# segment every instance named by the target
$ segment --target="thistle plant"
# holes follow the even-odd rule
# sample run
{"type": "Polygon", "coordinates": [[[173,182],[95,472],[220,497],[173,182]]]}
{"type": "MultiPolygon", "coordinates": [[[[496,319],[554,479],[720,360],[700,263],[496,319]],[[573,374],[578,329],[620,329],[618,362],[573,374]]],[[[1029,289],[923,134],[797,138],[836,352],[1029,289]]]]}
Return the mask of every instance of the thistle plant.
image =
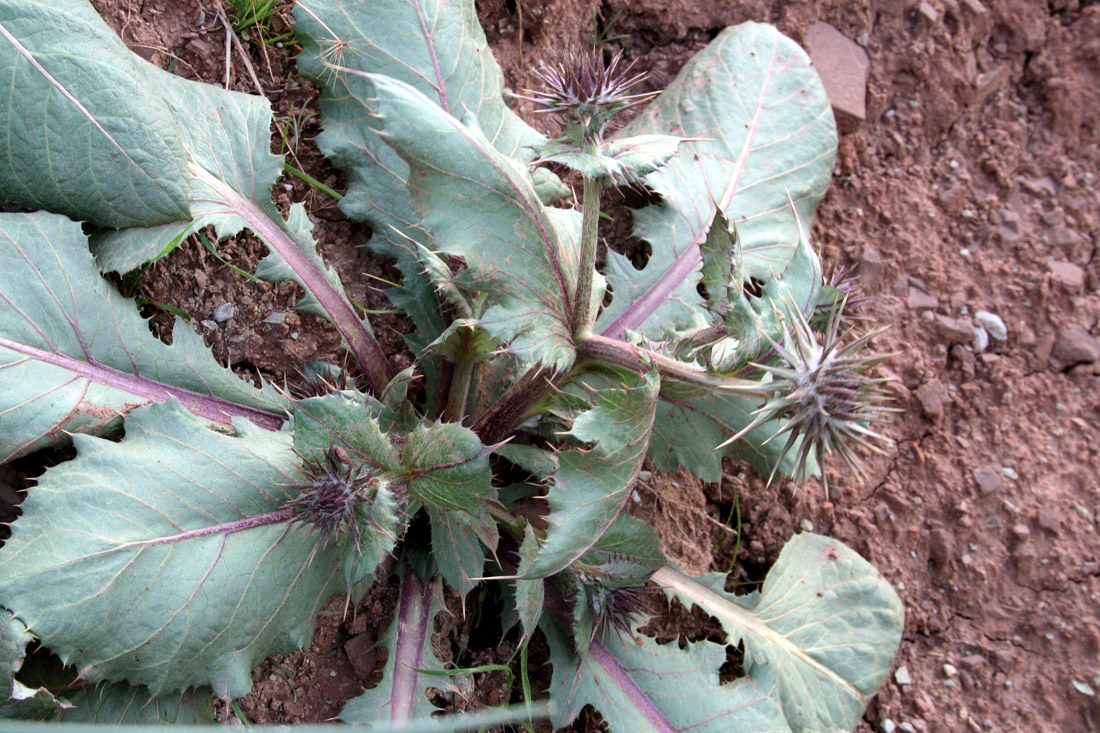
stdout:
{"type": "MultiPolygon", "coordinates": [[[[888,671],[903,628],[900,601],[869,564],[835,540],[806,533],[788,542],[758,593],[733,597],[720,573],[688,578],[667,561],[654,528],[626,512],[642,465],[718,481],[726,459],[745,460],[764,475],[811,476],[829,450],[858,471],[851,441],[874,441],[885,395],[869,370],[884,357],[861,355],[875,333],[852,339],[842,332],[842,306],[804,232],[830,180],[837,141],[828,101],[805,52],[769,26],[748,24],[724,31],[623,129],[608,132],[613,115],[650,97],[621,56],[584,58],[539,71],[544,86],[527,97],[562,116],[564,135],[548,141],[504,106],[502,74],[489,55],[471,3],[299,1],[294,8],[302,74],[321,86],[322,152],[348,175],[341,211],[372,226],[371,250],[393,259],[402,279],[387,295],[411,322],[412,367],[399,371],[318,251],[311,222],[299,204],[284,217],[269,199],[283,162],[269,151],[270,108],[264,100],[182,80],[132,56],[83,0],[64,0],[65,24],[37,8],[0,21],[0,69],[20,91],[0,146],[0,194],[35,213],[0,215],[0,458],[18,457],[70,435],[77,457],[49,469],[29,493],[0,559],[0,684],[12,690],[1,715],[140,722],[167,711],[184,720],[196,699],[247,695],[253,668],[270,655],[306,647],[321,603],[338,593],[354,604],[383,575],[399,580],[397,615],[378,640],[389,651],[380,684],[346,703],[340,718],[351,723],[398,723],[434,714],[427,692],[455,660],[437,658],[430,633],[447,585],[464,601],[482,585],[504,599],[521,648],[540,633],[549,646],[554,726],[567,726],[587,703],[624,730],[852,729],[888,671]],[[134,307],[99,275],[155,260],[207,225],[223,240],[247,226],[269,246],[254,277],[302,286],[300,308],[328,319],[343,338],[347,366],[303,365],[300,391],[247,383],[216,362],[189,325],[177,324],[170,347],[152,337],[134,307]],[[602,270],[595,268],[601,189],[623,183],[650,188],[660,203],[634,212],[635,232],[653,251],[640,269],[610,248],[602,270]],[[648,587],[702,608],[724,624],[722,642],[661,646],[639,633],[648,587]],[[37,677],[21,665],[32,636],[72,668],[37,677]],[[745,678],[718,684],[727,646],[745,646],[745,678]],[[581,172],[580,210],[560,205],[570,193],[545,163],[581,172]],[[57,678],[100,686],[65,699],[57,678]],[[829,311],[818,342],[813,314],[829,311]]],[[[457,719],[456,728],[528,718],[527,705],[483,723],[457,719]]]]}

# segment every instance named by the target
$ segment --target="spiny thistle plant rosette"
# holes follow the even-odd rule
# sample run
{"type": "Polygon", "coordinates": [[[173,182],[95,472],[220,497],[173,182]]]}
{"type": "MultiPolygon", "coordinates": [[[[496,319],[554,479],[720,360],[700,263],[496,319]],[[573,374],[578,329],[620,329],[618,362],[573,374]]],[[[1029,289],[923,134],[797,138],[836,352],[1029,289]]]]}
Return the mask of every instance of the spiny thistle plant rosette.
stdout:
{"type": "Polygon", "coordinates": [[[867,423],[884,409],[864,337],[843,334],[839,290],[826,284],[804,230],[831,177],[836,138],[828,101],[804,52],[768,25],[748,24],[725,30],[622,130],[605,134],[611,115],[649,96],[617,55],[543,69],[546,87],[526,95],[563,114],[564,138],[548,141],[511,112],[471,2],[303,0],[294,7],[300,71],[321,86],[322,152],[348,175],[342,211],[375,231],[367,246],[394,259],[403,279],[388,295],[416,327],[407,341],[418,362],[399,373],[317,249],[310,221],[299,204],[282,216],[269,199],[283,162],[268,151],[271,111],[266,101],[168,75],[131,54],[83,1],[66,0],[50,10],[0,1],[0,65],[18,89],[0,157],[13,174],[0,180],[0,195],[36,213],[0,214],[0,458],[18,458],[70,434],[77,457],[50,468],[28,493],[0,561],[0,716],[120,723],[201,720],[212,693],[233,699],[249,693],[252,669],[272,655],[306,647],[322,602],[341,593],[354,605],[376,578],[391,575],[399,582],[396,616],[377,642],[388,650],[381,683],[346,703],[340,719],[378,727],[432,716],[427,688],[447,688],[461,659],[437,658],[430,634],[448,586],[471,608],[479,585],[505,601],[499,631],[517,638],[516,679],[526,679],[526,645],[536,633],[545,637],[553,670],[546,708],[531,704],[525,683],[510,692],[518,706],[449,720],[457,728],[550,716],[554,727],[567,726],[587,703],[620,730],[841,730],[854,728],[887,673],[901,637],[899,599],[866,561],[833,539],[805,533],[788,542],[758,592],[734,596],[719,572],[692,578],[667,562],[652,526],[624,512],[643,462],[717,481],[725,458],[745,459],[764,474],[814,474],[825,450],[856,464],[847,440],[875,438],[867,423]],[[297,307],[328,319],[341,335],[355,379],[335,364],[302,366],[312,385],[292,393],[246,382],[215,362],[189,325],[177,322],[171,347],[160,342],[99,272],[125,272],[159,257],[207,225],[222,239],[248,227],[269,247],[254,276],[298,282],[304,295],[297,307]],[[635,213],[635,234],[653,248],[640,270],[613,250],[599,272],[595,265],[600,189],[624,183],[649,187],[661,202],[635,213]],[[665,647],[642,635],[644,595],[657,589],[720,620],[726,639],[665,647]],[[581,172],[580,211],[561,205],[568,192],[545,162],[581,172]],[[720,685],[727,647],[743,647],[745,677],[720,685]],[[34,639],[56,657],[33,665],[25,652],[34,639]],[[44,135],[35,120],[68,133],[44,135]]]}

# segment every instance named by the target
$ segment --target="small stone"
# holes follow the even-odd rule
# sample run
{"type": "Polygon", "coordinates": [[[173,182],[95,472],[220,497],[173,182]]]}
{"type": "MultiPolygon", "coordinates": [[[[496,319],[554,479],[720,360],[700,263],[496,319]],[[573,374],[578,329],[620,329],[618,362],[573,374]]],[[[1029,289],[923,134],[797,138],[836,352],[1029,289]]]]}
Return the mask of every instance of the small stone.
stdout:
{"type": "Polygon", "coordinates": [[[1014,480],[1018,480],[1019,476],[1018,472],[1014,469],[1010,467],[1003,467],[1002,470],[1002,474],[1008,478],[1014,480]]]}
{"type": "Polygon", "coordinates": [[[894,675],[895,680],[898,685],[908,685],[912,684],[912,679],[906,665],[898,667],[894,675]]]}
{"type": "Polygon", "coordinates": [[[1086,696],[1093,697],[1095,696],[1095,692],[1092,687],[1085,682],[1074,679],[1071,683],[1075,690],[1086,696]]]}
{"type": "Polygon", "coordinates": [[[883,733],[894,733],[898,727],[896,725],[891,719],[887,718],[880,721],[880,728],[883,733]]]}
{"type": "Polygon", "coordinates": [[[987,495],[995,491],[1000,487],[1001,481],[1001,475],[999,469],[992,467],[985,467],[974,471],[974,478],[982,495],[987,495]]]}
{"type": "Polygon", "coordinates": [[[973,346],[976,353],[981,353],[989,346],[989,335],[985,329],[979,326],[973,328],[974,336],[973,346]]]}
{"type": "Polygon", "coordinates": [[[954,555],[955,549],[955,540],[954,535],[945,529],[940,528],[932,531],[930,535],[929,553],[932,559],[935,563],[941,567],[946,566],[954,555]]]}
{"type": "Polygon", "coordinates": [[[228,321],[233,318],[235,309],[233,304],[227,302],[217,307],[212,318],[218,323],[223,323],[228,321]]]}
{"type": "Polygon", "coordinates": [[[273,312],[263,319],[262,323],[277,324],[281,324],[285,322],[286,318],[286,313],[282,311],[273,312]]]}
{"type": "Polygon", "coordinates": [[[800,525],[801,529],[806,532],[812,532],[814,528],[813,522],[805,518],[801,520],[800,525]]]}
{"type": "Polygon", "coordinates": [[[906,733],[915,733],[915,728],[913,724],[907,721],[900,723],[899,728],[906,733]]]}
{"type": "Polygon", "coordinates": [[[943,671],[945,676],[949,678],[953,678],[957,675],[958,671],[956,667],[949,663],[945,663],[943,666],[943,671]]]}
{"type": "Polygon", "coordinates": [[[937,313],[933,322],[936,330],[948,343],[970,343],[973,339],[973,328],[969,321],[962,319],[958,319],[943,315],[937,313]]]}
{"type": "Polygon", "coordinates": [[[1055,508],[1047,506],[1040,509],[1038,519],[1039,526],[1044,530],[1054,535],[1060,535],[1062,519],[1061,513],[1055,508]]]}
{"type": "Polygon", "coordinates": [[[1021,542],[1026,542],[1030,537],[1030,530],[1027,525],[1020,523],[1015,525],[1011,528],[1011,532],[1016,539],[1021,542]]]}
{"type": "Polygon", "coordinates": [[[1061,286],[1067,291],[1071,293],[1079,292],[1084,288],[1086,279],[1086,273],[1082,268],[1075,264],[1062,261],[1051,261],[1048,266],[1052,280],[1061,286]]]}
{"type": "Polygon", "coordinates": [[[201,325],[207,330],[212,330],[216,329],[218,325],[215,321],[211,320],[202,320],[201,325]]]}
{"type": "Polygon", "coordinates": [[[931,379],[916,390],[916,394],[924,415],[935,422],[939,421],[943,416],[946,404],[950,401],[950,396],[943,384],[936,379],[931,379]]]}
{"type": "Polygon", "coordinates": [[[858,274],[861,284],[865,287],[871,287],[877,283],[883,276],[885,269],[884,261],[878,251],[869,246],[865,246],[858,267],[858,274]]]}
{"type": "Polygon", "coordinates": [[[919,310],[935,309],[938,304],[936,298],[914,287],[910,287],[908,293],[907,304],[910,309],[919,310]]]}
{"type": "Polygon", "coordinates": [[[932,23],[937,23],[939,19],[939,11],[931,3],[926,0],[922,0],[918,5],[918,12],[926,18],[932,23]]]}
{"type": "Polygon", "coordinates": [[[1052,347],[1051,356],[1056,362],[1057,366],[1062,369],[1083,363],[1092,363],[1100,359],[1100,342],[1084,328],[1078,324],[1069,324],[1061,329],[1052,347]]]}
{"type": "Polygon", "coordinates": [[[999,341],[1005,341],[1008,335],[1007,328],[1003,320],[996,314],[986,311],[978,311],[973,315],[987,332],[992,339],[999,341]]]}
{"type": "Polygon", "coordinates": [[[819,22],[811,26],[804,38],[809,54],[818,73],[837,118],[838,127],[844,132],[853,131],[866,117],[866,96],[867,78],[870,62],[866,51],[843,35],[839,30],[824,22],[819,22]]]}

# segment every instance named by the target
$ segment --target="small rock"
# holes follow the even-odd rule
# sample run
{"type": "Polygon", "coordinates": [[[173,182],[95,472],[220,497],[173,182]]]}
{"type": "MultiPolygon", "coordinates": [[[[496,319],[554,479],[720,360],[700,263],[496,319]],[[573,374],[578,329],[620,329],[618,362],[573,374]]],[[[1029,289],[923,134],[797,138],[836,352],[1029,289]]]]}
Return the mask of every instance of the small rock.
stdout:
{"type": "Polygon", "coordinates": [[[1011,209],[1005,208],[998,211],[998,215],[1001,220],[1001,224],[999,228],[1002,238],[1007,243],[1011,243],[1016,241],[1022,237],[1022,232],[1023,226],[1022,219],[1018,213],[1011,209]]]}
{"type": "Polygon", "coordinates": [[[998,341],[1006,341],[1008,335],[1007,328],[1003,320],[996,314],[986,311],[976,311],[974,316],[989,335],[992,338],[998,341]]]}
{"type": "Polygon", "coordinates": [[[857,127],[859,123],[866,119],[866,98],[867,76],[870,64],[867,52],[828,23],[817,22],[808,30],[804,40],[810,56],[822,82],[837,118],[838,127],[845,133],[857,127]]]}
{"type": "Polygon", "coordinates": [[[992,467],[985,467],[974,471],[974,478],[982,495],[987,495],[995,491],[1000,487],[1001,481],[1001,475],[999,469],[992,467]]]}
{"type": "Polygon", "coordinates": [[[1052,507],[1045,507],[1039,510],[1038,521],[1040,528],[1054,535],[1059,535],[1061,530],[1062,518],[1060,512],[1056,509],[1052,507]]]}
{"type": "Polygon", "coordinates": [[[1084,695],[1091,697],[1095,697],[1095,692],[1092,687],[1085,682],[1074,679],[1071,683],[1075,690],[1084,695]]]}
{"type": "Polygon", "coordinates": [[[1057,363],[1058,368],[1065,368],[1084,363],[1092,363],[1100,359],[1100,342],[1084,328],[1078,324],[1069,324],[1061,329],[1052,347],[1051,356],[1057,363]]]}
{"type": "Polygon", "coordinates": [[[228,321],[234,317],[234,304],[226,302],[218,306],[213,315],[214,320],[218,323],[223,323],[228,321]]]}
{"type": "Polygon", "coordinates": [[[914,287],[910,287],[908,293],[907,304],[910,309],[919,310],[935,309],[938,304],[936,298],[914,287]]]}
{"type": "Polygon", "coordinates": [[[974,336],[974,350],[977,354],[982,352],[989,346],[989,335],[985,329],[980,326],[973,328],[974,336]]]}
{"type": "Polygon", "coordinates": [[[895,680],[898,685],[909,685],[913,683],[909,672],[907,666],[903,665],[898,667],[894,675],[895,680]]]}
{"type": "Polygon", "coordinates": [[[944,385],[935,378],[918,387],[916,394],[924,415],[936,423],[942,418],[946,404],[950,401],[950,396],[944,385]]]}
{"type": "Polygon", "coordinates": [[[218,324],[212,320],[202,320],[201,325],[207,330],[211,331],[217,328],[218,324]]]}
{"type": "Polygon", "coordinates": [[[934,319],[934,326],[937,332],[949,343],[970,343],[973,338],[973,328],[968,320],[952,318],[948,316],[937,314],[934,319]]]}
{"type": "Polygon", "coordinates": [[[946,530],[941,528],[932,531],[930,535],[930,542],[929,549],[932,560],[940,567],[944,567],[949,563],[955,552],[955,540],[954,535],[946,530]]]}
{"type": "Polygon", "coordinates": [[[1052,280],[1071,293],[1079,292],[1084,288],[1086,280],[1086,272],[1076,264],[1062,261],[1051,261],[1048,266],[1052,280]]]}
{"type": "Polygon", "coordinates": [[[801,529],[806,532],[813,532],[814,526],[812,522],[808,519],[802,519],[800,523],[801,529]]]}
{"type": "Polygon", "coordinates": [[[863,286],[868,288],[873,286],[881,279],[885,269],[885,265],[881,256],[878,251],[869,246],[865,246],[858,266],[858,274],[860,282],[863,286]]]}
{"type": "Polygon", "coordinates": [[[957,675],[958,671],[956,667],[949,663],[945,663],[943,666],[943,671],[945,676],[949,678],[953,678],[957,675]]]}
{"type": "Polygon", "coordinates": [[[913,724],[907,721],[900,723],[899,728],[906,733],[915,733],[916,730],[913,724]]]}
{"type": "Polygon", "coordinates": [[[887,718],[880,721],[880,728],[883,733],[894,733],[898,727],[896,725],[891,719],[887,718]]]}
{"type": "Polygon", "coordinates": [[[926,18],[932,23],[937,23],[939,19],[939,11],[931,3],[926,0],[922,0],[917,6],[918,12],[926,18]]]}
{"type": "Polygon", "coordinates": [[[263,319],[262,323],[277,324],[281,324],[285,322],[286,318],[286,313],[282,311],[273,312],[263,319]]]}
{"type": "Polygon", "coordinates": [[[1007,477],[1013,480],[1019,480],[1019,475],[1017,471],[1010,467],[1003,467],[1002,470],[1002,474],[1007,477]]]}
{"type": "Polygon", "coordinates": [[[1030,537],[1030,530],[1025,524],[1019,523],[1010,528],[1014,538],[1021,542],[1026,542],[1030,537]]]}

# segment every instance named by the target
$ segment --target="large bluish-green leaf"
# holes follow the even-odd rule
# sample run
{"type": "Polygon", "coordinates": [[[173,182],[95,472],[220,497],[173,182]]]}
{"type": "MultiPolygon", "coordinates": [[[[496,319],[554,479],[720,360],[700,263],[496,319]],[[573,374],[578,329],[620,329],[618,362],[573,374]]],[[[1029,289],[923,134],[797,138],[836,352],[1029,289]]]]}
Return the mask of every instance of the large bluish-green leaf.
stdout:
{"type": "Polygon", "coordinates": [[[550,696],[559,713],[552,721],[556,729],[570,724],[585,705],[591,704],[599,711],[613,733],[697,731],[776,732],[789,731],[776,697],[776,679],[769,673],[720,685],[718,672],[726,657],[723,646],[707,641],[686,644],[681,650],[676,643],[661,645],[637,633],[609,634],[592,642],[584,653],[577,654],[572,640],[556,622],[551,620],[541,624],[550,646],[550,660],[553,667],[550,696]]]}
{"type": "Polygon", "coordinates": [[[32,209],[43,208],[107,227],[143,226],[190,218],[186,163],[170,108],[140,72],[133,55],[84,0],[3,0],[0,4],[0,84],[5,90],[0,96],[0,197],[32,209]]]}
{"type": "Polygon", "coordinates": [[[789,195],[806,230],[831,178],[836,146],[835,125],[828,99],[806,52],[771,26],[749,22],[723,31],[708,47],[691,59],[668,88],[618,135],[674,134],[697,139],[683,144],[669,164],[646,177],[646,184],[664,200],[635,213],[635,235],[650,242],[652,254],[644,269],[637,271],[625,257],[610,252],[605,270],[615,296],[596,324],[604,335],[617,336],[630,329],[655,340],[663,340],[701,316],[704,301],[697,291],[701,261],[699,249],[717,207],[736,225],[740,236],[746,276],[766,280],[783,271],[796,250],[800,235],[789,205],[789,195]]]}
{"type": "Polygon", "coordinates": [[[689,607],[698,606],[721,622],[731,647],[744,643],[746,672],[752,677],[764,670],[778,679],[778,696],[788,723],[794,731],[855,730],[867,704],[885,680],[899,645],[904,622],[903,606],[895,593],[870,564],[835,539],[809,533],[797,535],[784,547],[760,591],[738,597],[724,591],[725,576],[716,572],[694,579],[668,568],[658,571],[652,579],[689,607]]]}
{"type": "Polygon", "coordinates": [[[57,697],[34,679],[26,684],[14,676],[23,668],[27,647],[34,638],[20,619],[14,617],[7,609],[0,607],[0,718],[26,718],[36,715],[46,715],[61,707],[72,705],[67,700],[57,697]]]}
{"type": "Polygon", "coordinates": [[[217,723],[210,688],[151,696],[146,688],[121,683],[84,687],[67,696],[74,707],[62,710],[49,717],[50,721],[72,724],[95,724],[105,726],[168,726],[206,724],[211,726],[217,723]]]}
{"type": "Polygon", "coordinates": [[[445,581],[464,598],[477,584],[482,576],[486,558],[486,548],[495,552],[498,539],[497,525],[481,506],[481,511],[476,514],[466,511],[449,511],[428,507],[432,534],[432,554],[445,581]]]}
{"type": "Polygon", "coordinates": [[[551,510],[546,537],[538,555],[526,570],[524,578],[548,576],[560,571],[591,548],[614,523],[630,493],[630,489],[645,457],[653,421],[659,382],[655,372],[639,375],[624,369],[588,373],[575,381],[563,394],[563,400],[582,400],[591,405],[573,416],[569,435],[585,444],[586,448],[563,451],[557,456],[558,465],[547,498],[551,510]]]}
{"type": "Polygon", "coordinates": [[[300,649],[309,643],[316,614],[328,596],[343,590],[338,553],[318,547],[315,536],[289,526],[295,512],[285,507],[293,484],[302,482],[289,434],[261,430],[244,421],[235,421],[235,436],[212,430],[173,401],[140,408],[126,418],[126,437],[119,443],[82,435],[74,436],[77,458],[50,469],[24,502],[24,516],[13,524],[0,569],[0,604],[12,610],[64,663],[76,666],[89,681],[124,680],[148,686],[153,694],[209,684],[217,694],[239,697],[251,689],[251,668],[270,654],[300,649]]]}
{"type": "MultiPolygon", "coordinates": [[[[310,0],[295,4],[296,34],[304,49],[296,59],[301,72],[322,87],[320,107],[324,131],[316,142],[332,163],[347,172],[348,189],[339,207],[351,217],[371,222],[374,229],[370,247],[396,257],[405,281],[390,293],[393,303],[407,312],[430,342],[443,327],[431,288],[416,257],[415,242],[428,243],[415,205],[405,185],[409,177],[408,164],[378,137],[368,120],[374,111],[373,88],[362,78],[325,66],[332,63],[360,71],[383,74],[411,85],[431,99],[430,104],[456,116],[470,114],[498,152],[520,161],[531,160],[532,147],[545,139],[506,108],[502,96],[504,80],[479,24],[473,0],[380,0],[368,3],[343,0],[310,0]]],[[[565,195],[560,183],[544,172],[539,179],[556,198],[565,195]]]]}
{"type": "Polygon", "coordinates": [[[427,698],[427,687],[446,688],[445,679],[421,674],[419,670],[442,671],[445,666],[434,654],[431,641],[433,620],[438,613],[445,610],[440,581],[435,578],[425,582],[406,564],[402,569],[400,598],[394,619],[378,643],[388,651],[387,661],[383,669],[382,681],[378,685],[346,703],[339,718],[348,724],[397,724],[428,717],[437,710],[427,698]]]}
{"type": "Polygon", "coordinates": [[[488,460],[489,451],[472,431],[458,424],[435,423],[420,426],[409,435],[402,453],[403,468],[410,495],[424,504],[447,510],[477,512],[478,504],[490,497],[493,491],[488,460]]]}
{"type": "Polygon", "coordinates": [[[479,289],[489,294],[492,302],[479,321],[490,334],[509,344],[511,351],[527,362],[538,362],[555,369],[569,368],[575,355],[569,326],[576,280],[576,262],[567,256],[556,221],[540,203],[524,167],[497,151],[482,132],[449,115],[411,86],[387,77],[372,75],[379,134],[410,166],[408,184],[436,250],[463,258],[479,289]]]}
{"type": "Polygon", "coordinates": [[[276,429],[284,419],[291,402],[267,385],[258,390],[217,364],[198,335],[184,322],[177,321],[170,347],[153,336],[131,302],[123,298],[98,274],[79,224],[54,214],[0,214],[0,461],[38,448],[67,432],[98,432],[117,422],[119,417],[137,406],[174,397],[204,418],[225,423],[233,416],[245,416],[266,427],[276,429]]]}

